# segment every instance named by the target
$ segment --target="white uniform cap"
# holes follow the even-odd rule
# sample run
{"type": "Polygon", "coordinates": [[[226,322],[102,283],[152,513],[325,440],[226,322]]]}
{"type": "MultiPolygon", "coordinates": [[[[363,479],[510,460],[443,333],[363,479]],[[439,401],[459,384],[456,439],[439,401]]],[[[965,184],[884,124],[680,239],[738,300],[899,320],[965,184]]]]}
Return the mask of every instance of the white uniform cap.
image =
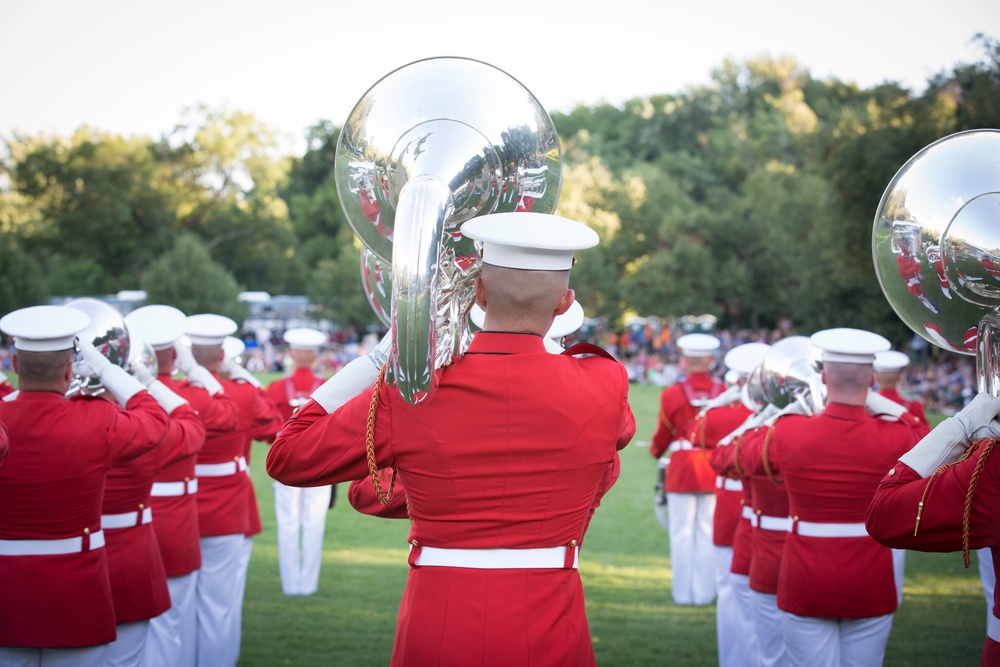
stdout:
{"type": "Polygon", "coordinates": [[[316,351],[320,349],[327,341],[326,334],[318,330],[307,327],[288,329],[283,335],[284,340],[288,343],[291,349],[309,350],[316,351]]]}
{"type": "Polygon", "coordinates": [[[29,352],[43,352],[73,349],[76,335],[91,325],[91,317],[82,311],[71,307],[46,305],[25,308],[9,313],[0,319],[0,329],[6,334],[14,337],[14,345],[16,349],[29,352]]]}
{"type": "Polygon", "coordinates": [[[754,369],[760,365],[771,346],[765,343],[751,342],[734,347],[725,355],[724,360],[726,367],[744,377],[750,374],[754,369]]]}
{"type": "Polygon", "coordinates": [[[226,337],[237,331],[238,325],[230,318],[215,314],[196,314],[188,317],[186,323],[186,333],[192,345],[199,346],[205,346],[222,345],[226,337]]]}
{"type": "Polygon", "coordinates": [[[177,308],[165,305],[148,305],[129,312],[125,317],[125,321],[130,333],[138,335],[152,346],[154,350],[161,350],[173,347],[174,343],[184,335],[187,324],[187,316],[177,308]]]}
{"type": "Polygon", "coordinates": [[[909,365],[910,361],[909,356],[902,352],[893,350],[881,352],[876,353],[873,367],[876,372],[899,371],[909,365]]]}
{"type": "Polygon", "coordinates": [[[676,345],[686,357],[704,357],[713,356],[714,351],[720,347],[721,342],[717,337],[706,334],[695,333],[683,335],[677,339],[676,345]]]}
{"type": "Polygon", "coordinates": [[[826,363],[867,364],[873,364],[876,353],[890,350],[891,343],[883,337],[875,333],[863,330],[850,328],[834,328],[817,332],[810,337],[811,343],[822,351],[822,361],[826,363]]]}
{"type": "Polygon", "coordinates": [[[234,359],[243,353],[245,350],[246,344],[240,339],[232,336],[228,336],[223,339],[222,345],[225,358],[234,359]]]}
{"type": "Polygon", "coordinates": [[[596,232],[583,224],[566,218],[540,213],[513,212],[489,214],[472,219],[462,225],[461,230],[463,235],[482,243],[482,262],[493,265],[515,269],[559,271],[572,269],[575,250],[593,247],[600,242],[596,232]]]}
{"type": "MultiPolygon", "coordinates": [[[[556,317],[545,336],[546,339],[559,339],[577,330],[582,326],[584,318],[584,311],[578,301],[574,300],[569,309],[564,313],[556,317]]],[[[473,303],[470,313],[470,319],[480,329],[484,327],[485,312],[477,303],[473,303]]]]}

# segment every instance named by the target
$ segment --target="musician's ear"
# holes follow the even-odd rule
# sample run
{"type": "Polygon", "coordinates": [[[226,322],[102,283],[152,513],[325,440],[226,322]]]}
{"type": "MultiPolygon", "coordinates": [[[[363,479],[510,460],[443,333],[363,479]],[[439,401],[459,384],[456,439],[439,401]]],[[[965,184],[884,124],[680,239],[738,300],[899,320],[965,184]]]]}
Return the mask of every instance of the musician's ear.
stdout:
{"type": "Polygon", "coordinates": [[[474,282],[475,300],[478,305],[485,311],[487,304],[487,299],[485,290],[482,282],[481,275],[477,275],[474,282]]]}
{"type": "Polygon", "coordinates": [[[554,313],[557,317],[567,312],[574,302],[575,300],[575,291],[572,289],[567,289],[562,296],[558,303],[554,313]]]}

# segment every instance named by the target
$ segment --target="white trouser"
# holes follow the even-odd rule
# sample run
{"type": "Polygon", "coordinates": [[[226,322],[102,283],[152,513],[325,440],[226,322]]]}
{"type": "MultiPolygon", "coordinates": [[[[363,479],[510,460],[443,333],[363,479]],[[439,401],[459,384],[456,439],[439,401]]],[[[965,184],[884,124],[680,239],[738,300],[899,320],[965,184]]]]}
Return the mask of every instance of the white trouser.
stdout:
{"type": "Polygon", "coordinates": [[[893,620],[892,614],[877,617],[853,619],[810,617],[781,612],[781,628],[784,635],[790,663],[794,667],[880,667],[883,663],[884,655],[893,620]]]}
{"type": "Polygon", "coordinates": [[[780,613],[776,601],[776,595],[759,592],[751,589],[750,596],[752,607],[754,632],[757,638],[759,655],[759,664],[763,667],[786,667],[789,663],[782,631],[780,613]]]}
{"type": "Polygon", "coordinates": [[[905,560],[906,550],[902,549],[892,549],[894,577],[897,594],[897,606],[901,605],[903,598],[905,567],[905,560]]]}
{"type": "Polygon", "coordinates": [[[739,617],[738,624],[741,630],[738,638],[740,642],[740,653],[737,658],[737,664],[747,667],[758,667],[760,662],[758,642],[753,626],[752,602],[750,597],[749,576],[730,572],[730,580],[736,604],[737,612],[739,617]]]}
{"type": "Polygon", "coordinates": [[[992,550],[989,546],[976,550],[977,561],[980,579],[983,589],[986,605],[987,626],[990,622],[994,600],[995,574],[993,566],[992,550]]]}
{"type": "Polygon", "coordinates": [[[713,520],[716,500],[714,492],[706,493],[668,493],[669,534],[672,575],[672,595],[675,603],[681,605],[709,605],[715,597],[715,576],[712,538],[713,520]]]}
{"type": "Polygon", "coordinates": [[[95,646],[81,648],[53,649],[6,647],[0,647],[0,667],[104,667],[108,644],[102,644],[95,646]]]}
{"type": "Polygon", "coordinates": [[[241,571],[241,563],[247,538],[242,533],[200,538],[202,565],[197,581],[197,666],[202,667],[233,667],[237,664],[240,633],[243,575],[241,571]]]}
{"type": "Polygon", "coordinates": [[[149,626],[148,620],[116,625],[116,631],[117,635],[116,640],[109,645],[105,664],[109,667],[141,667],[143,664],[149,626]]]}
{"type": "Polygon", "coordinates": [[[168,577],[167,581],[171,602],[171,608],[150,621],[150,629],[146,644],[145,667],[169,667],[194,665],[196,659],[197,637],[196,608],[198,570],[189,574],[177,577],[168,577]]]}
{"type": "Polygon", "coordinates": [[[753,635],[752,623],[745,623],[733,584],[731,568],[733,553],[732,547],[714,546],[717,596],[716,603],[717,643],[720,667],[743,667],[752,664],[749,640],[753,635]]]}
{"type": "Polygon", "coordinates": [[[317,591],[322,557],[323,541],[332,488],[328,486],[305,488],[290,487],[275,481],[274,488],[279,566],[282,590],[285,595],[311,595],[317,591]]]}
{"type": "Polygon", "coordinates": [[[235,628],[234,634],[230,636],[232,654],[238,659],[240,654],[241,644],[242,616],[242,611],[249,565],[252,552],[253,542],[253,538],[249,536],[245,536],[241,546],[241,550],[239,562],[240,575],[240,579],[238,591],[238,598],[235,604],[235,618],[234,622],[235,628]]]}

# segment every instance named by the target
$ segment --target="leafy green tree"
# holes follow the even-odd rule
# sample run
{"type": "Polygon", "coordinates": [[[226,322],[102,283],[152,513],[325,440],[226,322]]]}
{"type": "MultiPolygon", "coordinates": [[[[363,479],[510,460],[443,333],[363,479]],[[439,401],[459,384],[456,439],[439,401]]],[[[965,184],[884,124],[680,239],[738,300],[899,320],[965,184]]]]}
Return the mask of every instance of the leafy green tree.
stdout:
{"type": "Polygon", "coordinates": [[[202,242],[190,233],[179,237],[175,246],[151,264],[143,276],[142,285],[147,294],[147,303],[171,305],[188,314],[213,313],[230,317],[241,323],[247,315],[247,307],[237,299],[242,289],[231,274],[222,266],[213,260],[202,242]]]}
{"type": "Polygon", "coordinates": [[[370,326],[384,327],[368,301],[362,284],[360,259],[361,255],[361,243],[349,228],[345,227],[340,233],[341,251],[335,258],[321,258],[311,272],[307,292],[308,297],[316,310],[317,316],[327,319],[339,326],[345,328],[352,325],[359,331],[363,331],[370,326]]]}

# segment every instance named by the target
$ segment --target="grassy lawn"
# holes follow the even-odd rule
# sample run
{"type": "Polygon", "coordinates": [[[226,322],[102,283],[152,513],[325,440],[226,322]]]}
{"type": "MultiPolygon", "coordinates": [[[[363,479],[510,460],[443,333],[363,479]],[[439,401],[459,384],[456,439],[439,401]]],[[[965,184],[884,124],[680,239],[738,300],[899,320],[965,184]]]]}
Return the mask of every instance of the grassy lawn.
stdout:
{"type": "MultiPolygon", "coordinates": [[[[256,442],[251,466],[265,530],[255,540],[248,578],[243,618],[242,666],[315,665],[375,666],[389,664],[396,616],[407,573],[407,521],[381,520],[356,513],[346,501],[346,485],[341,485],[336,507],[329,512],[319,593],[308,597],[285,597],[280,591],[271,482],[263,468],[266,445],[256,442]]],[[[655,461],[635,442],[648,441],[655,423],[660,388],[633,385],[630,399],[639,424],[635,440],[622,454],[622,476],[594,517],[580,561],[597,661],[604,666],[668,665],[676,667],[716,664],[715,607],[683,607],[673,604],[669,590],[671,576],[667,535],[656,520],[652,507],[655,461]]],[[[975,564],[964,570],[960,554],[926,554],[911,552],[907,555],[903,605],[896,615],[884,665],[899,666],[978,665],[985,629],[986,608],[975,564]]]]}

